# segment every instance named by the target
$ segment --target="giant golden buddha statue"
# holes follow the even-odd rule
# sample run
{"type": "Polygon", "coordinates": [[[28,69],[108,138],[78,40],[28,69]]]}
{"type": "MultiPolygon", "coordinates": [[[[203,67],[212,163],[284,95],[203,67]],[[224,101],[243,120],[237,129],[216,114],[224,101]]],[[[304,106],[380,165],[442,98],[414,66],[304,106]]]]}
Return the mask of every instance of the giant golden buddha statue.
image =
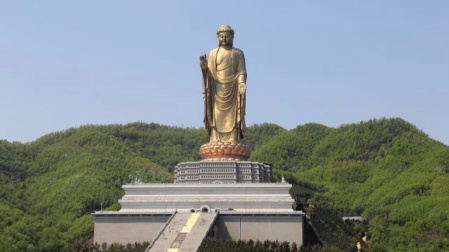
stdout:
{"type": "Polygon", "coordinates": [[[219,44],[218,48],[212,49],[207,57],[204,55],[200,56],[200,64],[203,80],[204,120],[205,127],[210,137],[210,142],[201,147],[200,154],[203,159],[210,160],[243,160],[249,157],[250,153],[248,147],[240,142],[240,139],[244,138],[245,128],[245,116],[246,82],[247,75],[244,54],[240,49],[233,47],[234,31],[229,25],[222,25],[217,31],[217,35],[219,44]]]}

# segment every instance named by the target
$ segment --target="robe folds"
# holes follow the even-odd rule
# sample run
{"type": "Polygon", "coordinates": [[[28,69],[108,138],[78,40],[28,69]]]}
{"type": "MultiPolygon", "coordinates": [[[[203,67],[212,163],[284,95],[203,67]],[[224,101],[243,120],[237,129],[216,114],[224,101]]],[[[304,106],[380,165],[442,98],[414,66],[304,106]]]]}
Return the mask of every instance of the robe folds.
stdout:
{"type": "Polygon", "coordinates": [[[214,141],[237,142],[244,137],[245,127],[245,122],[244,118],[245,114],[246,100],[245,94],[239,95],[239,84],[242,83],[246,84],[246,70],[244,54],[240,49],[234,48],[228,49],[216,48],[210,51],[208,59],[208,68],[202,71],[203,75],[204,115],[204,119],[205,127],[210,136],[210,142],[214,141]]]}

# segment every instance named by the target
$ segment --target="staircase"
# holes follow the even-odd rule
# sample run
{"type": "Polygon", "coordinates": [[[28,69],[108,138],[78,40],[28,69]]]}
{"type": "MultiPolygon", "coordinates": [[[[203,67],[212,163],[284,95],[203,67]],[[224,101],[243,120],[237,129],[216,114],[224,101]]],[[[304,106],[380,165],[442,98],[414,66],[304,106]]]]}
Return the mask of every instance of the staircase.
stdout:
{"type": "Polygon", "coordinates": [[[194,252],[198,249],[214,222],[218,214],[219,213],[177,213],[171,220],[162,232],[160,236],[154,241],[146,251],[153,252],[194,252]]]}

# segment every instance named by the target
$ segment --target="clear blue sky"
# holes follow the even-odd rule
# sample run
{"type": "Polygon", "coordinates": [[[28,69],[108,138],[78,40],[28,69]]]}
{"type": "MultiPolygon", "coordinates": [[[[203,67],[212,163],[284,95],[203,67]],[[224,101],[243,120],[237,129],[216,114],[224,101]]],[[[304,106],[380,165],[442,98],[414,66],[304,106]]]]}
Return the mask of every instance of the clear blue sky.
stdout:
{"type": "Polygon", "coordinates": [[[124,124],[135,121],[152,122],[185,127],[202,127],[202,113],[201,78],[198,57],[217,46],[215,30],[223,23],[229,23],[236,32],[234,45],[245,52],[248,73],[247,124],[271,122],[289,129],[312,121],[332,127],[383,117],[400,117],[412,123],[435,139],[449,146],[449,1],[332,1],[215,1],[90,1],[18,1],[0,2],[0,140],[29,142],[49,133],[88,124],[124,124]]]}

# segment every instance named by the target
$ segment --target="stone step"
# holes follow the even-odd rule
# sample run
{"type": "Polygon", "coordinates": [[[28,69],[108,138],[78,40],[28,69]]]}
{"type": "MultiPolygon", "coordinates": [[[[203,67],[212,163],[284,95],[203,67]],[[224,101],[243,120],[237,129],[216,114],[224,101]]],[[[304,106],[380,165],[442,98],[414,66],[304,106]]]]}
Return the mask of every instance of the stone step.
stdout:
{"type": "Polygon", "coordinates": [[[202,241],[206,236],[209,230],[213,224],[218,214],[219,213],[177,213],[163,231],[159,238],[155,242],[149,252],[161,252],[174,251],[181,252],[186,251],[192,252],[197,251],[202,241]]]}
{"type": "Polygon", "coordinates": [[[166,252],[171,245],[175,240],[178,235],[181,231],[182,227],[183,227],[190,216],[192,214],[188,213],[177,213],[163,231],[161,235],[159,237],[154,243],[152,247],[149,251],[152,252],[166,252]]]}
{"type": "Polygon", "coordinates": [[[193,252],[197,251],[203,240],[206,236],[213,224],[218,214],[219,213],[202,213],[198,219],[195,225],[187,235],[185,241],[182,243],[178,252],[193,252]]]}

